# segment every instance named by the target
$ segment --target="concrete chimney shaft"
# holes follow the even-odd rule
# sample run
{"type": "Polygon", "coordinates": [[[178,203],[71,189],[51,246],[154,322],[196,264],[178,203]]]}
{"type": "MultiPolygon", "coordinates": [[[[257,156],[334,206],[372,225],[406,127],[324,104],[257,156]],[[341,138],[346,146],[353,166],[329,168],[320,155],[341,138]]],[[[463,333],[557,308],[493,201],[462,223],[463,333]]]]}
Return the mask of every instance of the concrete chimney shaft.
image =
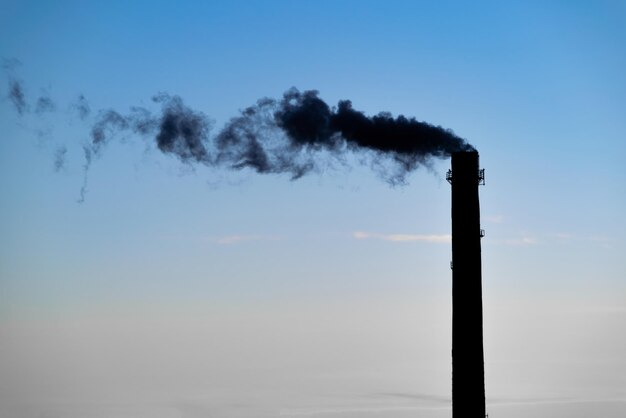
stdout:
{"type": "Polygon", "coordinates": [[[483,234],[480,225],[480,213],[478,187],[484,180],[483,171],[479,169],[479,157],[477,152],[457,152],[452,154],[452,168],[447,177],[452,186],[452,402],[453,418],[485,418],[485,404],[483,337],[481,263],[481,238],[483,234]]]}

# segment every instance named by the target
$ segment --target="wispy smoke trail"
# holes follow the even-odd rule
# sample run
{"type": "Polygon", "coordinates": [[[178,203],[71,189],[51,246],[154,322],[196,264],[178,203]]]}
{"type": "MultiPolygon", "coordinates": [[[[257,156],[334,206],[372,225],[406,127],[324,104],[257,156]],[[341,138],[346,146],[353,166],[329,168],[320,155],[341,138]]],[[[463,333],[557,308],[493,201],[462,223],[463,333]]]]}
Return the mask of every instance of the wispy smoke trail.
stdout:
{"type": "Polygon", "coordinates": [[[113,110],[108,110],[100,112],[95,123],[91,129],[91,148],[97,153],[103,145],[107,142],[110,137],[118,132],[126,130],[129,128],[128,118],[113,110]]]}
{"type": "Polygon", "coordinates": [[[194,111],[183,104],[182,99],[176,96],[172,97],[166,94],[160,94],[152,100],[162,104],[162,115],[156,120],[152,119],[143,109],[135,110],[134,125],[133,127],[135,131],[147,134],[158,125],[158,132],[155,138],[157,146],[162,152],[173,154],[185,162],[199,162],[211,164],[206,146],[210,127],[209,119],[203,113],[194,111]]]}
{"type": "MultiPolygon", "coordinates": [[[[163,93],[154,96],[152,101],[161,107],[157,112],[141,107],[131,107],[127,113],[111,109],[98,111],[91,124],[89,141],[84,147],[84,183],[81,189],[81,201],[85,196],[87,189],[86,177],[94,158],[98,156],[113,138],[141,137],[149,139],[162,153],[170,155],[187,164],[197,164],[234,170],[249,169],[261,174],[285,173],[295,180],[313,171],[320,171],[329,160],[343,162],[348,154],[359,155],[358,161],[367,161],[392,185],[405,184],[407,175],[421,166],[427,165],[435,158],[446,158],[456,151],[473,150],[472,146],[450,130],[403,116],[394,117],[386,111],[370,117],[354,109],[350,101],[345,100],[332,107],[322,100],[316,90],[301,91],[292,87],[279,99],[263,98],[234,117],[219,131],[211,135],[212,123],[208,116],[187,106],[180,97],[163,93]]],[[[8,97],[20,115],[29,109],[21,83],[11,74],[17,62],[4,60],[9,84],[8,97]]],[[[92,112],[86,98],[81,94],[70,109],[82,120],[87,120],[92,112]]],[[[36,101],[35,114],[55,110],[56,106],[50,97],[43,95],[36,101]]],[[[55,168],[63,168],[65,152],[57,152],[55,168]]]]}
{"type": "Polygon", "coordinates": [[[47,112],[51,112],[55,110],[56,110],[56,106],[52,99],[46,95],[38,98],[35,108],[35,113],[40,114],[47,112]]]}
{"type": "MultiPolygon", "coordinates": [[[[19,115],[21,116],[30,111],[30,108],[27,102],[24,87],[22,81],[15,75],[15,71],[21,64],[18,60],[12,59],[4,59],[2,66],[7,77],[8,85],[8,90],[6,98],[11,102],[19,115]]],[[[47,93],[43,93],[35,102],[34,111],[37,115],[47,112],[51,112],[56,110],[56,106],[54,102],[47,93]]]]}
{"type": "Polygon", "coordinates": [[[77,101],[73,104],[71,108],[75,111],[81,120],[85,120],[91,113],[91,109],[88,102],[83,94],[79,94],[77,101]]]}
{"type": "Polygon", "coordinates": [[[65,160],[67,152],[67,147],[63,145],[58,147],[57,148],[55,152],[54,164],[54,168],[55,172],[59,172],[60,171],[64,168],[65,164],[65,160]]]}
{"type": "Polygon", "coordinates": [[[4,58],[2,66],[8,79],[8,92],[6,97],[13,105],[20,116],[27,110],[27,103],[26,103],[24,90],[21,82],[14,74],[16,68],[22,64],[17,59],[8,59],[4,58]]]}
{"type": "Polygon", "coordinates": [[[83,203],[85,200],[87,192],[87,187],[89,170],[91,166],[92,162],[92,152],[90,147],[84,146],[83,148],[84,156],[85,160],[83,166],[83,182],[80,190],[79,197],[77,200],[78,203],[83,203]]]}
{"type": "Polygon", "coordinates": [[[9,99],[13,104],[20,115],[23,115],[27,108],[23,90],[21,83],[17,79],[12,79],[9,81],[10,85],[8,96],[9,99]]]}

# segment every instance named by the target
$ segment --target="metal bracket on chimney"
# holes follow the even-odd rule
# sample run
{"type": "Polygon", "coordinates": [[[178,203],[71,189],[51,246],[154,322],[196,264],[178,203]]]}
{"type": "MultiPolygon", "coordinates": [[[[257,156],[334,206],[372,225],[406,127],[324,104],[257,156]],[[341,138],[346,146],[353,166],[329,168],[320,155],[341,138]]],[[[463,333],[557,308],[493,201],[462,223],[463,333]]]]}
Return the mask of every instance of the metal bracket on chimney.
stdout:
{"type": "MultiPolygon", "coordinates": [[[[485,178],[484,169],[479,169],[478,172],[478,184],[481,185],[485,185],[485,178]]],[[[446,179],[451,185],[453,180],[452,170],[449,169],[446,174],[446,179]]]]}
{"type": "Polygon", "coordinates": [[[478,172],[478,184],[481,185],[485,185],[485,178],[484,169],[479,169],[478,172]]]}

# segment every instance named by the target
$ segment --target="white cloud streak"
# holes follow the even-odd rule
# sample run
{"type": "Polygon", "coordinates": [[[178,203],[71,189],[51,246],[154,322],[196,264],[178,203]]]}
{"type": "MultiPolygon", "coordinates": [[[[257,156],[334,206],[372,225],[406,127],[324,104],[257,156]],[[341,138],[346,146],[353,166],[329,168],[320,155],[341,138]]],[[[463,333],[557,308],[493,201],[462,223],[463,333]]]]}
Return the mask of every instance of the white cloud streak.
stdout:
{"type": "Polygon", "coordinates": [[[572,233],[558,232],[560,233],[553,234],[553,237],[556,238],[562,242],[585,242],[597,244],[602,246],[606,248],[610,248],[613,240],[608,237],[600,235],[582,236],[578,236],[572,233]]]}
{"type": "Polygon", "coordinates": [[[356,231],[352,233],[353,238],[361,240],[370,239],[375,239],[393,242],[413,242],[417,241],[433,243],[451,243],[451,234],[430,234],[426,235],[422,234],[385,234],[361,231],[356,231]]]}
{"type": "Polygon", "coordinates": [[[327,415],[339,416],[342,415],[352,415],[356,413],[363,413],[392,412],[417,411],[424,410],[432,411],[441,410],[450,410],[451,406],[416,406],[391,406],[365,407],[340,407],[300,409],[287,409],[279,411],[281,416],[304,416],[327,415]]]}
{"type": "Polygon", "coordinates": [[[483,219],[488,222],[491,223],[497,224],[501,224],[505,222],[505,217],[502,215],[495,215],[491,216],[484,216],[483,219]]]}
{"type": "Polygon", "coordinates": [[[600,245],[606,248],[611,248],[612,239],[602,236],[578,236],[572,233],[562,232],[545,234],[538,236],[523,233],[518,237],[500,239],[491,241],[496,244],[510,246],[530,246],[542,244],[551,244],[586,243],[600,245]]]}
{"type": "Polygon", "coordinates": [[[276,241],[280,239],[280,237],[271,235],[241,235],[236,234],[232,235],[224,236],[216,238],[215,241],[216,243],[222,245],[231,245],[244,242],[257,241],[276,241]]]}
{"type": "Polygon", "coordinates": [[[536,245],[540,242],[537,238],[525,235],[518,238],[510,238],[501,240],[497,240],[496,243],[499,244],[509,246],[529,246],[536,245]]]}

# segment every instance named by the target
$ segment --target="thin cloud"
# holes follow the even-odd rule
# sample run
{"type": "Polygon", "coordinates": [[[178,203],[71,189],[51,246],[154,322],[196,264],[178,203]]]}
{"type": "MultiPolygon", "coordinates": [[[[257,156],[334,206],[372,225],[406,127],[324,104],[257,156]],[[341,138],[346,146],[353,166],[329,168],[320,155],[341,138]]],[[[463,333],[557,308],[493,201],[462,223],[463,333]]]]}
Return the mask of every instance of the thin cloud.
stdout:
{"type": "Polygon", "coordinates": [[[413,242],[417,241],[433,243],[451,243],[451,234],[430,234],[426,235],[422,234],[385,234],[361,231],[356,231],[351,235],[356,239],[362,240],[369,239],[375,239],[393,242],[413,242]]]}
{"type": "Polygon", "coordinates": [[[512,245],[523,245],[528,246],[535,245],[539,243],[539,239],[529,236],[524,236],[518,239],[508,240],[507,244],[512,245]]]}
{"type": "Polygon", "coordinates": [[[414,400],[419,401],[426,401],[440,403],[444,403],[447,405],[451,402],[451,398],[447,396],[442,396],[429,394],[419,393],[388,392],[377,394],[373,397],[378,397],[397,398],[414,400]]]}
{"type": "Polygon", "coordinates": [[[531,246],[540,244],[561,245],[580,243],[599,245],[610,249],[613,242],[611,238],[599,235],[581,236],[567,232],[558,232],[556,233],[552,233],[536,235],[531,235],[523,232],[519,237],[506,238],[495,240],[491,240],[490,242],[497,245],[516,246],[531,246]]]}
{"type": "Polygon", "coordinates": [[[537,238],[525,235],[518,238],[510,238],[499,240],[493,242],[500,245],[511,246],[531,246],[539,244],[539,240],[537,238]]]}
{"type": "Polygon", "coordinates": [[[501,224],[505,222],[505,217],[502,215],[494,215],[490,216],[484,216],[483,219],[488,222],[491,223],[497,224],[501,224]]]}
{"type": "Polygon", "coordinates": [[[281,239],[277,236],[265,235],[236,235],[231,235],[219,237],[215,240],[216,243],[222,245],[231,245],[244,242],[257,241],[275,241],[281,239]]]}
{"type": "Polygon", "coordinates": [[[604,242],[608,241],[606,237],[594,236],[583,236],[577,235],[573,233],[563,232],[559,232],[555,233],[546,235],[550,238],[555,238],[562,241],[587,241],[604,242]]]}
{"type": "Polygon", "coordinates": [[[560,243],[571,242],[584,242],[597,244],[601,245],[606,248],[611,248],[612,239],[608,237],[599,235],[583,236],[579,236],[572,233],[561,232],[549,235],[549,237],[558,239],[560,243]]]}
{"type": "Polygon", "coordinates": [[[598,403],[604,403],[608,402],[615,403],[626,403],[626,399],[617,397],[611,398],[568,398],[564,397],[562,398],[532,398],[522,399],[524,398],[516,399],[492,399],[489,403],[492,405],[506,405],[510,406],[515,405],[538,405],[561,404],[575,404],[598,403]]]}
{"type": "Polygon", "coordinates": [[[382,405],[380,406],[355,406],[319,408],[299,409],[284,409],[279,412],[279,416],[305,416],[328,415],[332,415],[334,416],[346,414],[353,415],[359,413],[367,414],[371,413],[392,412],[438,410],[449,410],[451,406],[426,406],[418,405],[406,406],[382,405]]]}

